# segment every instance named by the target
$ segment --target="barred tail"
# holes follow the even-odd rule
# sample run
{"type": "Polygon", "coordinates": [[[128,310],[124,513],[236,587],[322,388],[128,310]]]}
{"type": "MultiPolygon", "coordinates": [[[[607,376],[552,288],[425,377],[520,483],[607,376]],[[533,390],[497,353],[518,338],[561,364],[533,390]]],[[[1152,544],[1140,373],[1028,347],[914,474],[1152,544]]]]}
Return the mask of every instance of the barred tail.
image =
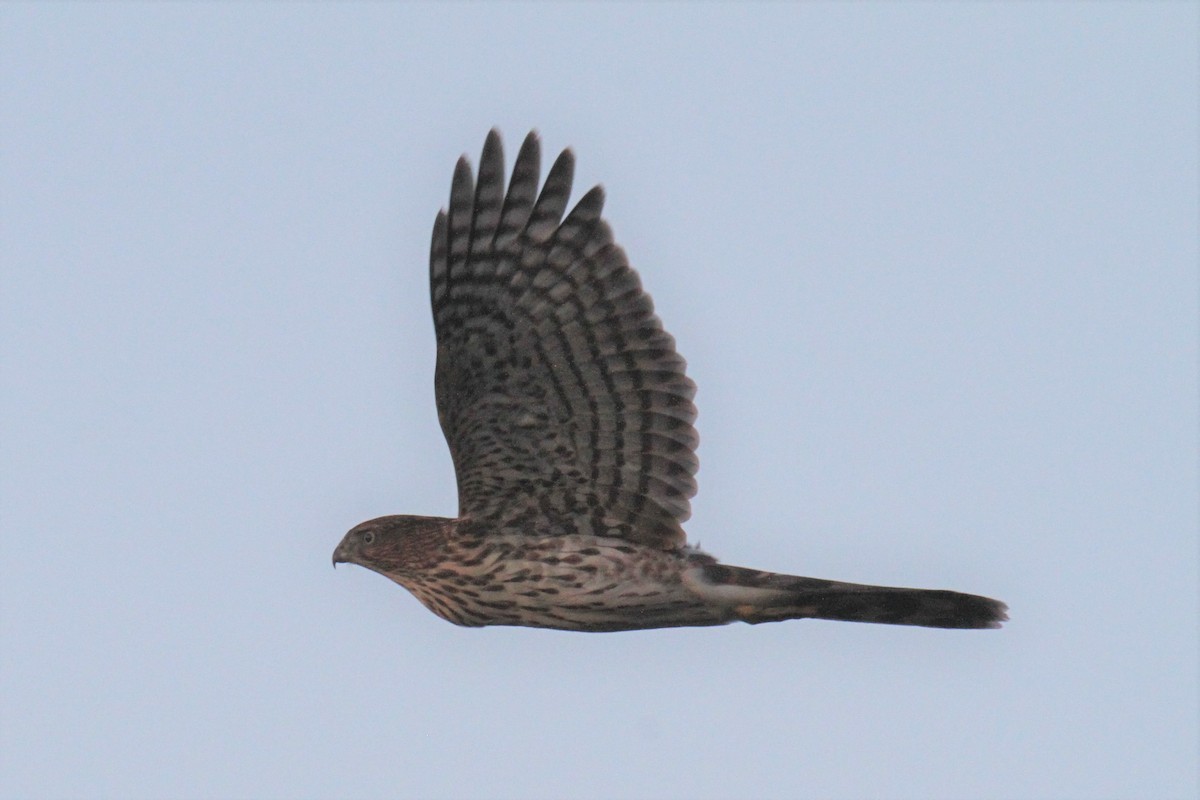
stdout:
{"type": "Polygon", "coordinates": [[[780,574],[717,564],[706,564],[701,568],[703,578],[692,587],[710,602],[720,603],[730,609],[733,618],[753,624],[803,618],[961,629],[999,628],[1007,618],[1007,605],[994,599],[951,591],[871,586],[780,574]]]}

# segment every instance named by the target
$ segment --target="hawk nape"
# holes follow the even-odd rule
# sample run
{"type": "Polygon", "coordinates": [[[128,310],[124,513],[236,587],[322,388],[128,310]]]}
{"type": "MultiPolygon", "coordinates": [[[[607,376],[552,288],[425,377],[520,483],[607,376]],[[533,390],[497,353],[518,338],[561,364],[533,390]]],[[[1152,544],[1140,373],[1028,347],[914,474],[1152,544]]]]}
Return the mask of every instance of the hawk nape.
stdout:
{"type": "Polygon", "coordinates": [[[585,194],[564,220],[575,164],[569,149],[557,158],[539,192],[540,146],[536,132],[526,136],[506,192],[501,138],[494,129],[485,140],[477,182],[465,157],[457,162],[448,207],[434,221],[429,278],[437,342],[435,384],[438,413],[457,473],[459,517],[384,516],[349,530],[333,554],[333,561],[360,564],[401,584],[437,615],[463,626],[514,625],[582,631],[607,631],[812,618],[949,628],[995,628],[1006,618],[1003,602],[950,591],[879,587],[772,573],[725,565],[688,544],[681,525],[689,516],[697,471],[694,390],[684,363],[601,213],[605,194],[599,185],[585,194]]]}

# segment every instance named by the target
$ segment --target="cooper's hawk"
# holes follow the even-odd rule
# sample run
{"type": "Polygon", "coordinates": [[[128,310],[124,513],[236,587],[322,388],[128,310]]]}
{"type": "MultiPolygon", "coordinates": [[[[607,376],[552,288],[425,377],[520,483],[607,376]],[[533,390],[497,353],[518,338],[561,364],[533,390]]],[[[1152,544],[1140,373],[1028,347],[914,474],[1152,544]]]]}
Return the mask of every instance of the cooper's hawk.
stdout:
{"type": "Polygon", "coordinates": [[[1007,618],[1003,602],[949,591],[878,587],[772,573],[725,565],[686,543],[681,523],[688,519],[697,471],[694,390],[685,365],[602,215],[602,187],[591,188],[563,221],[572,182],[574,159],[569,149],[558,156],[539,194],[540,144],[531,132],[520,149],[506,193],[501,138],[493,129],[483,147],[477,184],[465,156],[456,165],[448,207],[435,218],[431,253],[431,294],[437,341],[436,402],[457,474],[459,518],[384,516],[350,529],[334,552],[333,561],[360,564],[401,584],[437,615],[462,626],[515,625],[583,631],[606,631],[811,618],[952,628],[992,628],[1007,618]]]}

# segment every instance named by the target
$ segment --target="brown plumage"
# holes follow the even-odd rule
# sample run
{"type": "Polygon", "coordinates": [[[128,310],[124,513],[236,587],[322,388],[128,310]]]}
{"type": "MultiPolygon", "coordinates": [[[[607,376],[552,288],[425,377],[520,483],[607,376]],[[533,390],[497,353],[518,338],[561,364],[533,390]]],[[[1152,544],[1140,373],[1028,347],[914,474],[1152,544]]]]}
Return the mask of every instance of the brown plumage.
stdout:
{"type": "Polygon", "coordinates": [[[461,625],[517,625],[584,631],[607,631],[812,618],[952,628],[997,628],[1006,617],[1003,602],[949,591],[875,587],[729,567],[688,545],[681,525],[689,517],[697,470],[694,386],[634,272],[601,215],[604,195],[599,185],[585,194],[564,221],[575,161],[569,149],[558,157],[539,193],[540,145],[535,132],[524,140],[506,193],[501,139],[494,129],[485,141],[477,185],[465,156],[456,166],[448,211],[439,212],[434,226],[430,274],[437,347],[435,385],[439,417],[454,461],[459,491],[459,518],[388,516],[364,522],[348,532],[334,552],[334,562],[357,563],[393,579],[441,617],[461,625]]]}

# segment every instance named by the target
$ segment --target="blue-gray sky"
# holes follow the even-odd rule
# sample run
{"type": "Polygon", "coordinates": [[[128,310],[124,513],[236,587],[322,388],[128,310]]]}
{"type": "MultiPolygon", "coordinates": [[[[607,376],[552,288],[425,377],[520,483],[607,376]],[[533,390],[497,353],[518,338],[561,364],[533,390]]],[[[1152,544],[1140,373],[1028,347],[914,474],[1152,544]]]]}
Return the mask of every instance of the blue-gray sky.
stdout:
{"type": "Polygon", "coordinates": [[[1193,4],[855,4],[782,5],[0,5],[0,189],[2,224],[0,795],[8,797],[969,798],[1192,797],[1197,787],[1197,7],[1193,4]],[[576,194],[603,181],[609,218],[698,381],[701,474],[689,536],[729,563],[845,580],[973,591],[1008,601],[1013,621],[1000,632],[954,632],[815,622],[601,635],[451,627],[374,573],[330,567],[330,552],[348,527],[380,513],[453,514],[455,481],[434,412],[426,263],[430,227],[460,153],[476,154],[493,124],[505,132],[510,158],[529,127],[540,129],[547,158],[568,145],[578,153],[576,194]]]}

